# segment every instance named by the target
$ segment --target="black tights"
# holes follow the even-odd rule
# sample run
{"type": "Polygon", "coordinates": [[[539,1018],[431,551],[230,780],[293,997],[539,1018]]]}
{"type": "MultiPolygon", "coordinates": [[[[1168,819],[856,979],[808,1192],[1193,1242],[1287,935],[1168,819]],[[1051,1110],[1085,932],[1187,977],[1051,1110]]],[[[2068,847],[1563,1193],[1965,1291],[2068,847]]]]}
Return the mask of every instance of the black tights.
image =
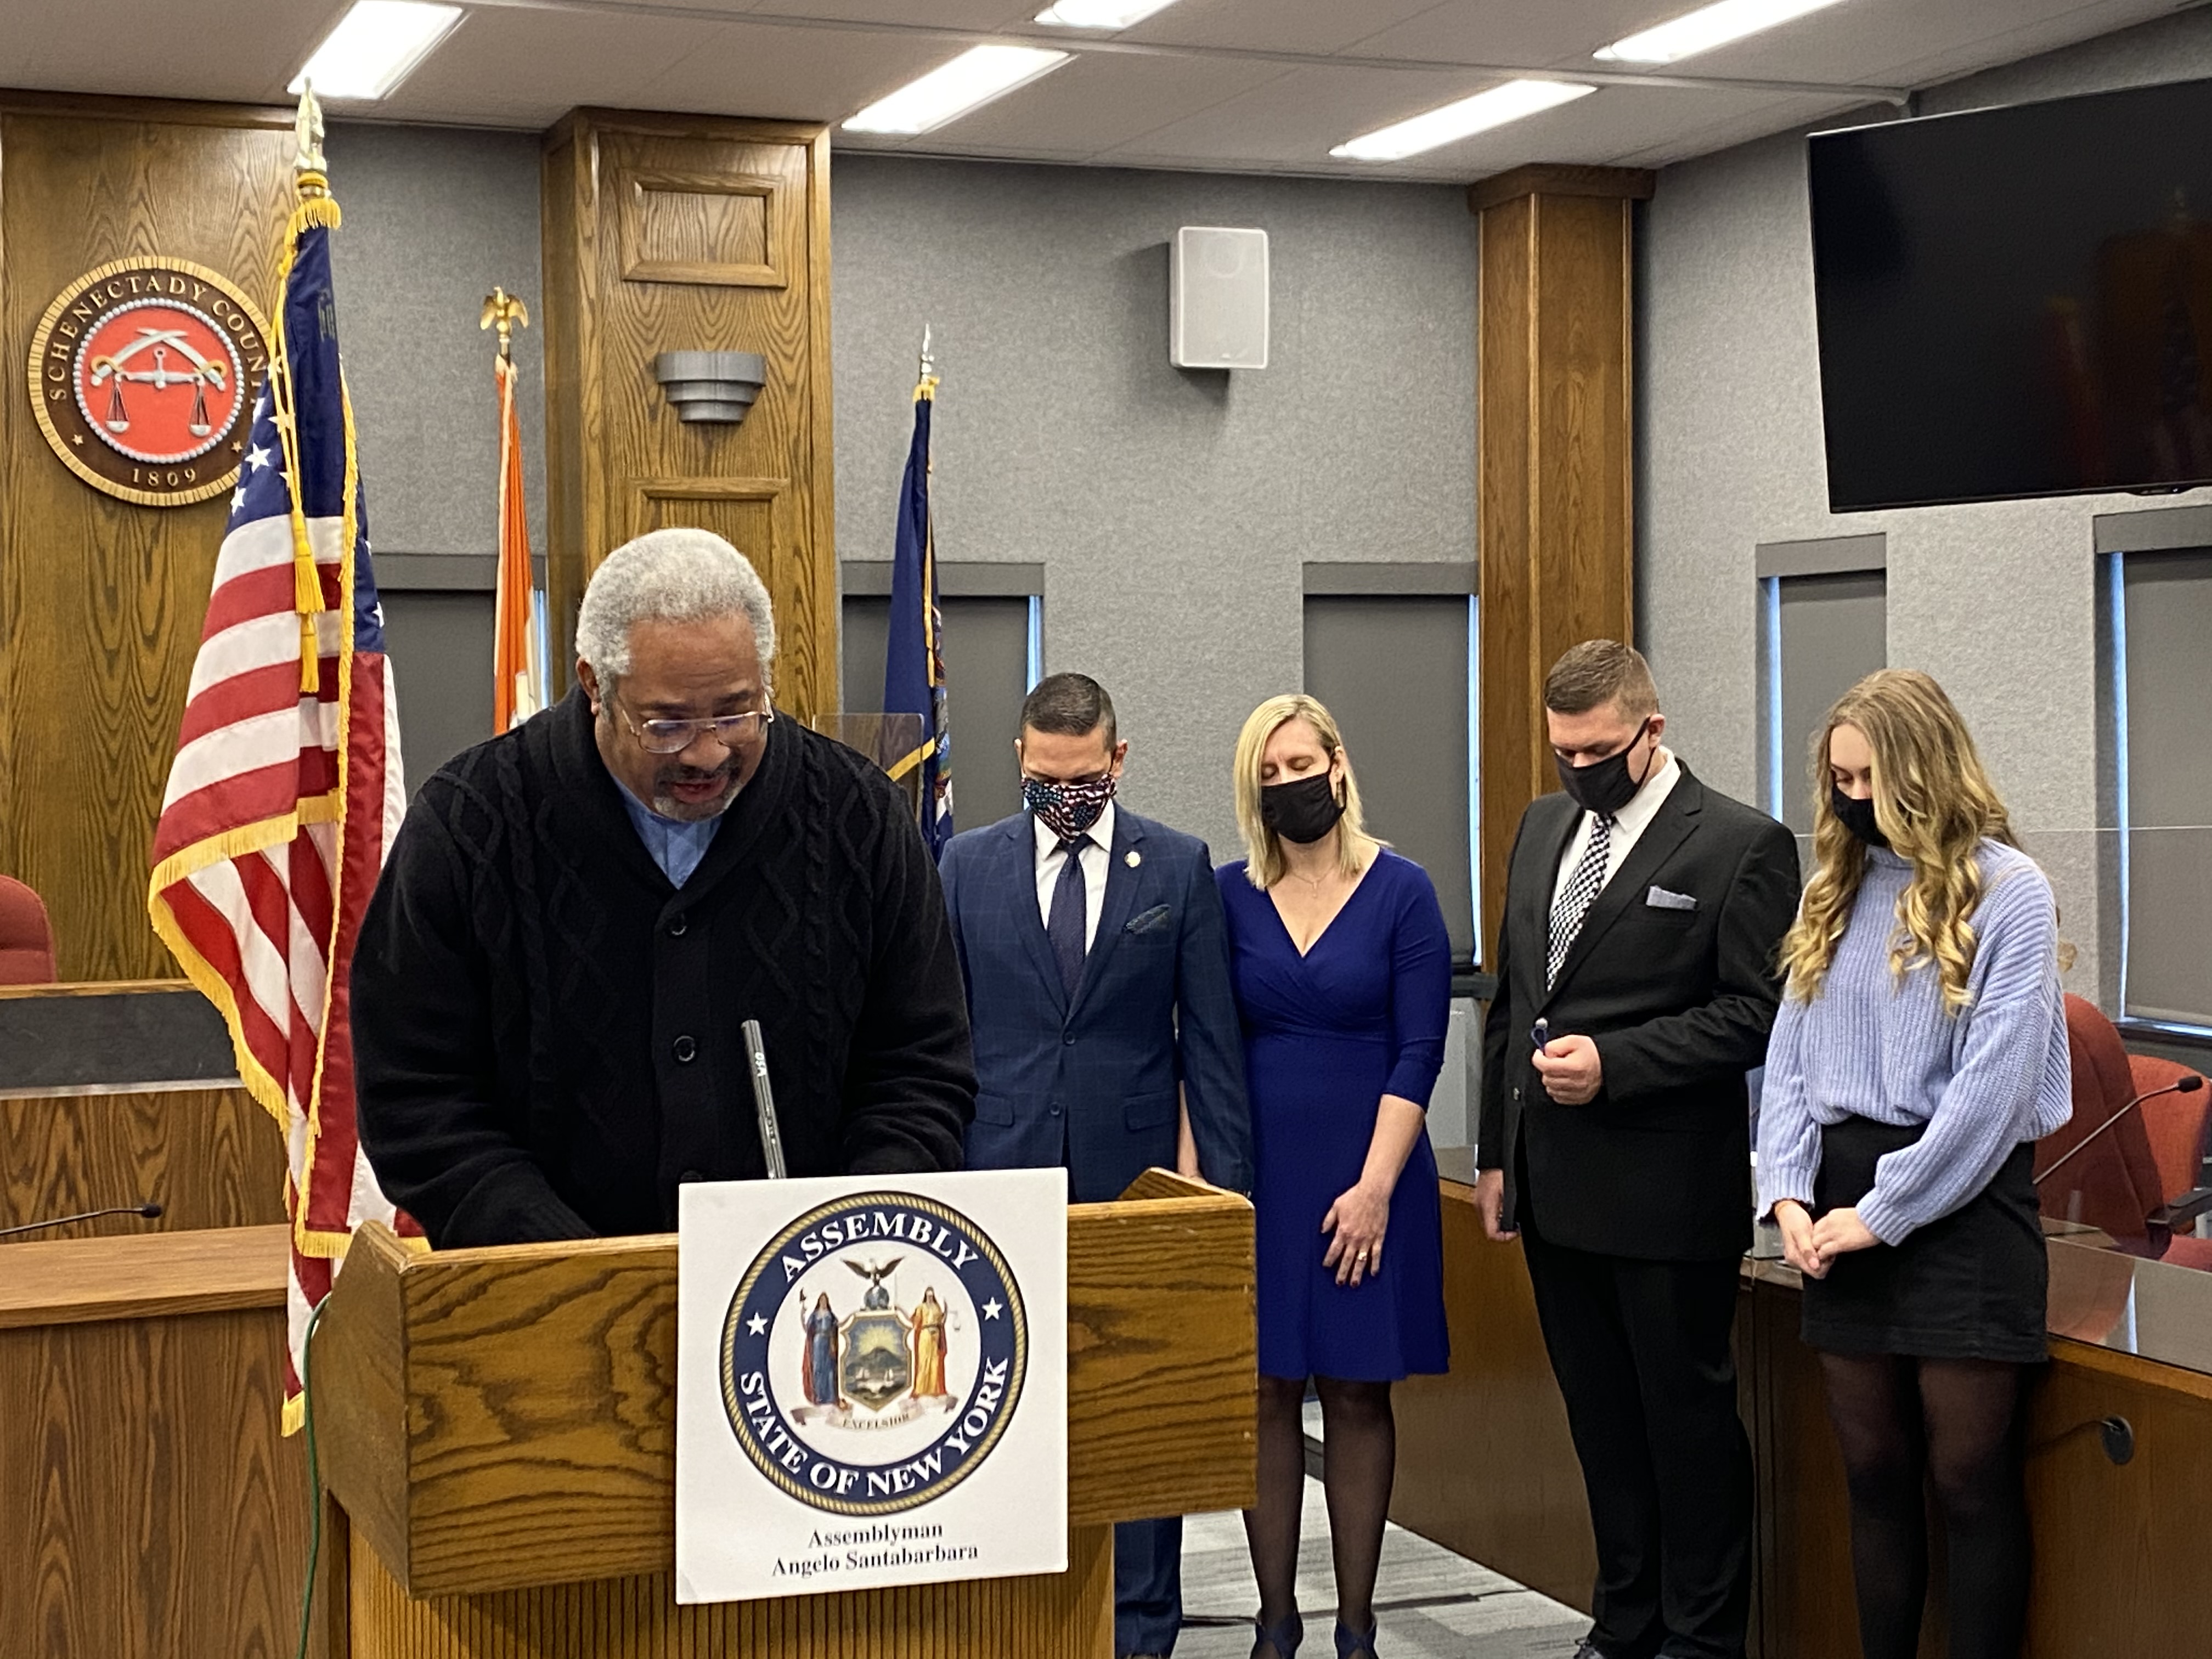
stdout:
{"type": "Polygon", "coordinates": [[[1942,1509],[1948,1553],[1949,1654],[1952,1659],[2017,1659],[2022,1638],[2029,1579],[2030,1548],[2020,1434],[2021,1367],[1999,1362],[1823,1354],[1829,1409],[1846,1469],[1850,1503],[1852,1549],[1862,1648],[1865,1659],[1915,1659],[1929,1580],[1925,1487],[1931,1483],[1942,1509]]]}
{"type": "MultiPolygon", "coordinates": [[[[1315,1377],[1323,1415],[1323,1476],[1337,1595],[1337,1619],[1350,1631],[1364,1633],[1374,1626],[1373,1596],[1395,1471],[1395,1435],[1389,1383],[1315,1377]]],[[[1257,1503],[1244,1514],[1248,1540],[1261,1596],[1261,1622],[1273,1628],[1296,1611],[1296,1588],[1305,1468],[1302,1411],[1305,1381],[1259,1376],[1257,1503]]]]}

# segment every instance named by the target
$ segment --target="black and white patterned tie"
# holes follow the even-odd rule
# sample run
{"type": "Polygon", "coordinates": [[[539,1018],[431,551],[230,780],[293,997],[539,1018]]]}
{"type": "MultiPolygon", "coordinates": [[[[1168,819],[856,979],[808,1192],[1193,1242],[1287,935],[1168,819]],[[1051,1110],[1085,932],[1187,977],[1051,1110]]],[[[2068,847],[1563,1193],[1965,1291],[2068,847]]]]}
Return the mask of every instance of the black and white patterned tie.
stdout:
{"type": "Polygon", "coordinates": [[[1580,930],[1589,908],[1605,884],[1610,852],[1610,837],[1615,820],[1610,814],[1595,817],[1585,852],[1571,875],[1567,885],[1552,908],[1546,989],[1551,988],[1580,930]]]}

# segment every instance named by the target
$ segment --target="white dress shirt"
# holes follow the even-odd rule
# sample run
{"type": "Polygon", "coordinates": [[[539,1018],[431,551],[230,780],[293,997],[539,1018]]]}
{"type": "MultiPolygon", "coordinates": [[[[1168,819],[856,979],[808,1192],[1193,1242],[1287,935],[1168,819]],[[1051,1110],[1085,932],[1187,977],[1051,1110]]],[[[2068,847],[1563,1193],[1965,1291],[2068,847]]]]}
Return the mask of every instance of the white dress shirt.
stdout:
{"type": "MultiPolygon", "coordinates": [[[[1627,859],[1640,837],[1681,777],[1681,769],[1676,758],[1662,745],[1658,752],[1665,758],[1656,773],[1646,780],[1634,797],[1616,813],[1611,832],[1605,880],[1608,884],[1627,859]]],[[[1555,909],[1588,846],[1596,822],[1595,814],[1584,810],[1565,851],[1556,877],[1551,907],[1555,909]]]]}
{"type": "MultiPolygon", "coordinates": [[[[1093,943],[1103,911],[1116,808],[1110,800],[1088,832],[1092,841],[1079,855],[1085,885],[1085,946],[1086,955],[1093,943]]],[[[1060,849],[1060,837],[1039,817],[1032,817],[1036,851],[1036,884],[1041,915],[1048,929],[1053,896],[1066,857],[1060,849]]]]}

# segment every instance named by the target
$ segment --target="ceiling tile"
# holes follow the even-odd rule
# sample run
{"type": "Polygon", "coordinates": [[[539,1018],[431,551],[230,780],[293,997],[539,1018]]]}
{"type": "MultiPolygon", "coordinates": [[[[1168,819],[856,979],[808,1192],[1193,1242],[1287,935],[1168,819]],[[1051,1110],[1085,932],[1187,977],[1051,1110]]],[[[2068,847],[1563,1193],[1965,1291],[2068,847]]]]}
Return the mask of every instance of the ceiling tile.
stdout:
{"type": "Polygon", "coordinates": [[[1382,113],[1368,92],[1366,113],[1360,113],[1362,88],[1337,77],[1378,78],[1381,71],[1299,71],[1295,86],[1270,85],[1220,111],[1157,131],[1101,157],[1120,165],[1165,166],[1175,157],[1217,167],[1231,165],[1410,181],[1472,181],[1530,161],[1610,166],[1680,141],[1682,134],[1729,122],[1770,132],[1826,112],[1830,103],[1778,94],[1607,88],[1564,109],[1547,112],[1396,163],[1351,164],[1328,158],[1327,145],[1306,143],[1293,116],[1297,106],[1329,105],[1340,112],[1336,142],[1460,94],[1456,88],[1428,102],[1382,113]]]}
{"type": "Polygon", "coordinates": [[[1438,0],[1180,0],[1127,33],[1127,39],[1144,41],[1326,54],[1344,50],[1380,29],[1435,7],[1438,0]]]}
{"type": "Polygon", "coordinates": [[[770,22],[787,18],[820,20],[823,21],[914,25],[951,29],[999,30],[1026,24],[1047,0],[1024,5],[1018,0],[591,0],[594,6],[609,9],[635,6],[642,10],[672,5],[706,14],[740,16],[757,14],[770,22]]]}
{"type": "MultiPolygon", "coordinates": [[[[1852,100],[1674,88],[1617,88],[1463,144],[1384,168],[1353,168],[1327,155],[1342,140],[1483,88],[1480,73],[1285,66],[1250,58],[1095,52],[932,135],[843,145],[1035,159],[1413,179],[1474,177],[1518,159],[1673,161],[1832,115],[1852,100]]],[[[389,100],[337,108],[346,117],[541,128],[578,103],[836,121],[957,52],[961,42],[912,28],[1043,33],[1027,21],[1044,0],[560,0],[526,8],[484,0],[389,100]],[[769,21],[781,15],[824,21],[821,28],[769,21]]],[[[343,0],[1,0],[0,84],[88,93],[272,101],[343,8],[343,0]]],[[[1602,43],[1688,9],[1697,0],[1177,0],[1123,39],[1158,46],[1577,68],[1602,43]]],[[[2172,0],[1844,0],[1832,9],[1686,62],[1681,74],[1826,83],[1921,85],[2013,61],[2170,12],[2172,0]]]]}
{"type": "Polygon", "coordinates": [[[826,36],[819,31],[750,24],[716,25],[700,44],[688,49],[639,94],[647,108],[823,122],[839,122],[948,59],[958,51],[939,41],[899,35],[844,33],[826,36]],[[836,41],[836,51],[824,51],[824,41],[836,41]]]}
{"type": "MultiPolygon", "coordinates": [[[[1332,167],[1328,149],[1346,140],[1482,90],[1492,82],[1463,73],[1431,75],[1420,72],[1332,68],[1296,70],[1237,97],[1164,125],[1138,141],[1109,152],[1115,160],[1151,153],[1299,163],[1314,167],[1332,167]]],[[[1518,125],[1539,128],[1547,139],[1563,137],[1565,111],[1556,109],[1518,125]]]]}
{"type": "Polygon", "coordinates": [[[1475,3],[1456,3],[1437,5],[1396,26],[1371,33],[1358,45],[1358,55],[1451,62],[1570,68],[1589,64],[1595,49],[1627,33],[1692,8],[1698,0],[1575,0],[1574,3],[1527,5],[1484,0],[1475,3]]]}
{"type": "Polygon", "coordinates": [[[379,118],[467,121],[544,127],[579,104],[636,106],[656,81],[678,63],[726,36],[727,26],[648,15],[629,18],[601,14],[486,7],[475,9],[388,100],[373,106],[349,106],[348,113],[372,112],[379,118]]]}
{"type": "MultiPolygon", "coordinates": [[[[2170,11],[2172,0],[1844,0],[1840,3],[1663,69],[1690,75],[1846,84],[1911,86],[2008,61],[2170,11]]],[[[1599,46],[1691,8],[1681,0],[1630,0],[1635,17],[1590,37],[1599,46]]]]}
{"type": "Polygon", "coordinates": [[[349,0],[244,0],[221,9],[208,2],[155,6],[143,0],[0,0],[6,22],[0,34],[0,86],[85,93],[259,102],[287,100],[283,88],[345,8],[349,0]]]}
{"type": "MultiPolygon", "coordinates": [[[[1027,144],[1017,152],[1003,147],[947,142],[928,134],[895,143],[863,144],[847,141],[847,136],[840,134],[835,146],[841,153],[860,150],[887,151],[923,157],[941,157],[1017,163],[1081,165],[1091,160],[1087,151],[1072,149],[1051,149],[1027,144]]],[[[850,136],[856,141],[861,135],[850,136]]]]}
{"type": "Polygon", "coordinates": [[[1855,97],[1776,96],[1741,101],[1734,112],[1710,118],[1671,123],[1662,137],[1625,149],[1614,160],[1614,165],[1656,168],[1798,128],[1815,126],[1850,112],[1865,109],[1864,100],[1855,97]]]}
{"type": "Polygon", "coordinates": [[[1080,57],[1042,78],[922,137],[1018,153],[1068,150],[1089,155],[1129,142],[1285,76],[1280,66],[1129,56],[1080,57]]]}
{"type": "MultiPolygon", "coordinates": [[[[1869,62],[1865,77],[1877,82],[1918,86],[2039,54],[2177,10],[2174,0],[2102,0],[2086,5],[2079,0],[2014,0],[1990,26],[1971,31],[1966,39],[1948,43],[1924,31],[1925,21],[1916,7],[1887,2],[1884,10],[1896,12],[1896,26],[1881,32],[1881,53],[1869,62]]],[[[1822,60],[1819,36],[1806,41],[1806,60],[1818,75],[1822,60]]]]}
{"type": "Polygon", "coordinates": [[[840,21],[931,26],[939,27],[988,31],[1012,29],[1028,24],[1047,0],[1024,5],[1018,0],[744,0],[743,9],[762,13],[840,21]]]}

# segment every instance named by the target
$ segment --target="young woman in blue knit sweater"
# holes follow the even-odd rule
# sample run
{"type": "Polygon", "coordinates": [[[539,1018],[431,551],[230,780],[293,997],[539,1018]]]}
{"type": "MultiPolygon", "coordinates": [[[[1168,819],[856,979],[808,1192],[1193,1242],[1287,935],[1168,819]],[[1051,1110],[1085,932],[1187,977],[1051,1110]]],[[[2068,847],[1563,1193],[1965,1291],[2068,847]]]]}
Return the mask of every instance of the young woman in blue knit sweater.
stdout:
{"type": "Polygon", "coordinates": [[[1957,710],[1929,676],[1893,669],[1868,676],[1837,702],[1814,745],[1816,867],[1781,953],[1788,991],[1770,1041],[1759,1133],[1759,1202],[1780,1225],[1787,1259],[1804,1273],[1803,1340],[1821,1354],[1831,1414],[1847,1469],[1861,1643],[1866,1659],[1913,1659],[1928,1581],[1923,1483],[1933,1480],[1947,1529],[1951,1659],[2015,1659],[2022,1638],[2030,1559],[2018,1419],[2026,1367],[2045,1359],[2046,1262],[2032,1176],[2033,1143],[2069,1117],[2069,1077],[2054,901],[2045,876],[2014,844],[2008,817],[1957,710]]]}

